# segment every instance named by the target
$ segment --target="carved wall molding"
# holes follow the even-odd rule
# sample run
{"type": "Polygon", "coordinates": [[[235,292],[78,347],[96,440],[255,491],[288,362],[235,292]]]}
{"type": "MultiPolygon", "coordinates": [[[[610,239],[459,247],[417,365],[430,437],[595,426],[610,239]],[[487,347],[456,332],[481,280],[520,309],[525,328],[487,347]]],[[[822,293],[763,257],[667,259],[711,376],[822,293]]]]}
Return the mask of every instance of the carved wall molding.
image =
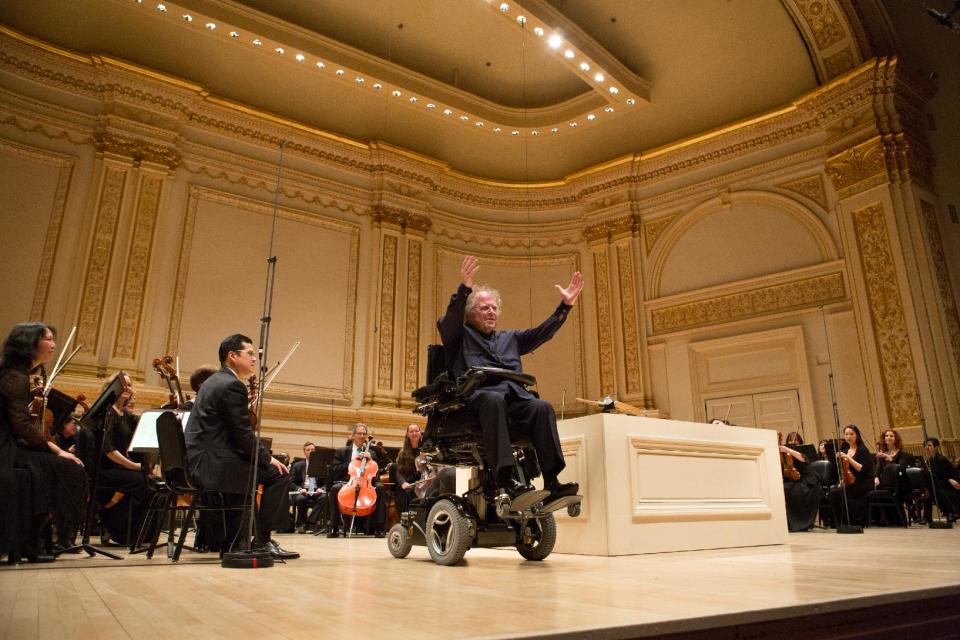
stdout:
{"type": "MultiPolygon", "coordinates": [[[[343,376],[340,388],[319,387],[288,389],[299,397],[348,402],[352,402],[353,392],[357,296],[358,296],[357,280],[360,234],[359,226],[313,213],[281,206],[276,210],[279,218],[310,225],[346,234],[349,239],[349,263],[347,271],[345,327],[343,361],[343,376]]],[[[177,353],[182,325],[184,298],[188,278],[197,212],[200,202],[224,204],[266,216],[273,216],[274,202],[257,200],[201,186],[191,185],[184,214],[174,288],[171,293],[172,301],[166,343],[166,353],[177,353]]],[[[285,391],[284,385],[275,384],[271,390],[285,391]]]]}
{"type": "Polygon", "coordinates": [[[159,212],[163,180],[161,176],[141,172],[138,198],[135,208],[133,230],[126,263],[115,336],[113,356],[118,358],[135,359],[143,315],[146,287],[152,251],[154,232],[159,212]]]}
{"type": "Polygon", "coordinates": [[[825,209],[827,209],[828,205],[825,187],[822,177],[819,173],[815,175],[801,178],[781,183],[776,185],[777,187],[797,193],[813,201],[825,209]]]}
{"type": "Polygon", "coordinates": [[[613,336],[613,328],[610,275],[608,266],[609,256],[609,245],[600,245],[593,248],[594,269],[595,277],[598,344],[600,371],[600,396],[612,395],[616,392],[615,359],[613,336]]]}
{"type": "Polygon", "coordinates": [[[180,151],[167,146],[109,131],[100,130],[94,133],[92,143],[98,153],[108,153],[133,159],[135,166],[141,162],[148,162],[165,166],[171,171],[176,169],[181,163],[180,151]]]}
{"type": "Polygon", "coordinates": [[[829,158],[826,164],[826,172],[841,198],[865,191],[888,180],[885,148],[879,136],[843,151],[829,158]]]}
{"type": "Polygon", "coordinates": [[[652,331],[655,335],[801,309],[844,300],[847,296],[842,272],[830,273],[723,295],[712,298],[655,309],[651,311],[652,331]]]}
{"type": "Polygon", "coordinates": [[[408,237],[407,244],[406,296],[404,350],[404,375],[403,390],[407,392],[413,391],[420,386],[419,359],[421,348],[419,337],[420,333],[421,277],[422,241],[408,237]]]}
{"type": "Polygon", "coordinates": [[[397,250],[398,240],[396,236],[388,234],[382,235],[381,265],[380,300],[378,331],[379,329],[378,352],[378,379],[377,384],[380,389],[391,389],[393,385],[393,362],[394,332],[393,328],[395,308],[397,265],[397,250]]]}
{"type": "Polygon", "coordinates": [[[397,208],[381,205],[376,205],[368,212],[376,226],[384,224],[392,225],[401,229],[411,229],[425,233],[429,231],[433,224],[431,220],[428,216],[397,208]]]}
{"type": "Polygon", "coordinates": [[[78,320],[77,344],[84,345],[83,353],[96,354],[100,339],[100,329],[114,247],[126,180],[129,171],[127,167],[104,161],[101,167],[101,183],[93,229],[93,235],[85,274],[78,320]]]}
{"type": "Polygon", "coordinates": [[[582,233],[584,241],[591,242],[603,239],[612,239],[625,234],[635,234],[639,232],[640,224],[640,219],[638,215],[634,214],[629,214],[612,219],[604,221],[591,225],[585,227],[582,233]]]}
{"type": "Polygon", "coordinates": [[[19,144],[8,140],[0,139],[0,154],[21,160],[58,168],[59,172],[50,213],[50,218],[45,231],[40,263],[34,288],[34,297],[31,305],[30,320],[41,321],[45,318],[46,306],[63,220],[67,197],[76,163],[76,158],[53,153],[19,144]]]}
{"type": "Polygon", "coordinates": [[[914,393],[917,388],[917,380],[898,278],[895,269],[884,210],[880,202],[853,211],[853,221],[863,272],[875,340],[886,396],[885,400],[894,429],[919,425],[919,415],[914,393]]]}
{"type": "Polygon", "coordinates": [[[953,352],[953,360],[956,372],[960,379],[960,316],[953,290],[945,253],[939,228],[936,217],[936,210],[934,205],[921,199],[920,205],[923,222],[923,228],[930,254],[939,295],[940,303],[947,330],[947,337],[953,352]]]}
{"type": "Polygon", "coordinates": [[[859,25],[850,21],[858,17],[849,15],[837,0],[784,0],[783,4],[793,16],[799,30],[803,36],[821,81],[828,81],[851,69],[863,59],[859,47],[856,30],[859,25]]]}
{"type": "Polygon", "coordinates": [[[619,282],[621,305],[620,310],[623,335],[623,347],[626,391],[629,395],[643,393],[643,387],[641,373],[640,349],[641,337],[638,322],[638,311],[636,281],[634,274],[634,264],[631,247],[627,244],[621,244],[616,247],[618,263],[619,282]]]}
{"type": "Polygon", "coordinates": [[[644,222],[645,247],[648,256],[650,254],[657,241],[670,224],[678,218],[679,214],[672,214],[663,216],[644,222]]]}

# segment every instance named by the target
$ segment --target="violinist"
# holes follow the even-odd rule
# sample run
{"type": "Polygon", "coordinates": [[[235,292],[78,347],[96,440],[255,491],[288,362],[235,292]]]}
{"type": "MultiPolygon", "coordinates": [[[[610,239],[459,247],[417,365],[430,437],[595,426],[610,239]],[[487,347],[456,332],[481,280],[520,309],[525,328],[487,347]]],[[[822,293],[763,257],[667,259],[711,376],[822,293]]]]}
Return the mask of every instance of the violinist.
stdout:
{"type": "Polygon", "coordinates": [[[791,477],[785,473],[783,480],[788,526],[788,530],[792,532],[810,530],[814,525],[818,514],[821,488],[819,478],[813,473],[809,471],[807,466],[809,462],[804,454],[792,448],[803,444],[803,440],[798,432],[789,432],[786,438],[786,446],[780,444],[781,461],[784,465],[786,461],[785,456],[789,456],[796,473],[791,477]]]}
{"type": "Polygon", "coordinates": [[[843,493],[845,492],[850,519],[849,524],[863,526],[867,525],[867,494],[874,489],[873,474],[874,458],[864,442],[857,426],[852,424],[845,427],[843,434],[844,440],[841,450],[837,452],[837,462],[841,465],[840,484],[829,489],[834,521],[838,525],[846,521],[845,514],[843,493]]]}
{"type": "MultiPolygon", "coordinates": [[[[244,383],[256,371],[257,355],[250,338],[240,334],[234,334],[224,339],[219,347],[220,369],[203,383],[197,396],[184,433],[186,443],[188,468],[192,478],[202,490],[238,495],[247,495],[249,491],[249,474],[258,443],[251,426],[247,389],[244,383]]],[[[255,549],[268,552],[276,559],[292,559],[300,557],[298,553],[282,549],[271,537],[271,530],[283,516],[288,503],[288,469],[267,450],[263,442],[259,442],[257,481],[264,489],[256,512],[254,545],[255,549]]],[[[238,523],[234,522],[234,530],[239,532],[238,523]]]]}
{"type": "MultiPolygon", "coordinates": [[[[141,462],[131,460],[128,450],[140,418],[133,413],[135,402],[135,394],[130,377],[124,372],[119,372],[123,390],[104,417],[104,439],[97,499],[102,505],[113,502],[115,494],[120,493],[129,500],[129,521],[125,509],[113,511],[106,509],[101,510],[101,520],[115,542],[122,544],[127,543],[128,521],[131,525],[131,531],[137,531],[147,503],[147,488],[141,462]]],[[[105,389],[112,384],[112,380],[105,385],[105,389]]]]}
{"type": "MultiPolygon", "coordinates": [[[[952,522],[960,515],[960,473],[939,450],[940,442],[937,437],[928,437],[924,443],[924,457],[936,489],[936,503],[943,514],[952,522]]],[[[931,522],[933,500],[931,496],[924,504],[924,518],[927,522],[931,522]]]]}
{"type": "MultiPolygon", "coordinates": [[[[3,344],[0,360],[0,471],[15,467],[27,470],[30,476],[30,522],[21,523],[20,548],[29,561],[51,561],[53,557],[41,553],[39,542],[40,531],[52,519],[57,535],[57,544],[62,547],[70,546],[83,518],[87,489],[87,482],[80,459],[59,447],[52,439],[48,440],[29,412],[31,402],[29,374],[42,369],[43,365],[52,361],[56,350],[55,329],[42,323],[22,323],[14,327],[3,344]]],[[[6,514],[0,513],[7,522],[6,514]]]]}
{"type": "Polygon", "coordinates": [[[396,492],[398,511],[406,511],[410,501],[417,497],[421,498],[438,494],[455,492],[455,469],[451,467],[428,467],[420,454],[421,431],[418,424],[410,424],[407,429],[403,445],[397,459],[396,476],[396,492]]]}
{"type": "MultiPolygon", "coordinates": [[[[355,459],[373,460],[381,467],[385,467],[389,462],[376,447],[368,447],[368,427],[363,423],[356,423],[352,431],[350,443],[336,450],[330,472],[329,487],[327,491],[328,502],[329,525],[327,538],[339,537],[340,511],[337,499],[339,490],[349,480],[348,473],[350,463],[355,459]]],[[[377,537],[383,537],[386,521],[386,502],[384,498],[384,487],[378,481],[375,485],[377,498],[375,512],[369,516],[368,528],[377,537]]]]}

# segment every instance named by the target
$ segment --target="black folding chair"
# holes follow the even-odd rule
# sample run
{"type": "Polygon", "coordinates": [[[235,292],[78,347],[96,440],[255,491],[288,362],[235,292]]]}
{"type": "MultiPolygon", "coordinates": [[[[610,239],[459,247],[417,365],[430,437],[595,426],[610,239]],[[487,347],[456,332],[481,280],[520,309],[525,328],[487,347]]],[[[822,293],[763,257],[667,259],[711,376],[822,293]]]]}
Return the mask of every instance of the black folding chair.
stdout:
{"type": "Polygon", "coordinates": [[[829,492],[830,486],[835,482],[835,467],[829,460],[814,460],[807,465],[810,472],[817,476],[820,482],[821,492],[818,513],[819,522],[821,527],[828,527],[832,526],[832,508],[829,499],[829,492]]]}
{"type": "Polygon", "coordinates": [[[899,484],[901,471],[899,465],[893,464],[888,464],[883,469],[880,483],[877,489],[867,494],[868,512],[868,524],[874,521],[874,514],[877,510],[881,513],[894,513],[901,526],[908,527],[902,504],[897,498],[897,488],[899,484]]]}

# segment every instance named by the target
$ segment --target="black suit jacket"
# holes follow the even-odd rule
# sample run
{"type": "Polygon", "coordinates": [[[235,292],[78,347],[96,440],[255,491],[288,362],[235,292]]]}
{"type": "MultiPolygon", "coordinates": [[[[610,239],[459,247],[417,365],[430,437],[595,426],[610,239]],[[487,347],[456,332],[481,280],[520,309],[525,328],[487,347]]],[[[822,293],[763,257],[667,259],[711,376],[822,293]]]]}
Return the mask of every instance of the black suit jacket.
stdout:
{"type": "MultiPolygon", "coordinates": [[[[247,474],[243,470],[248,469],[255,452],[256,440],[249,418],[247,388],[230,369],[222,368],[205,381],[198,394],[184,433],[187,451],[188,465],[192,477],[203,489],[231,493],[243,493],[247,491],[247,474]]],[[[268,471],[271,455],[264,445],[260,443],[259,467],[268,471]]]]}
{"type": "MultiPolygon", "coordinates": [[[[352,457],[353,444],[347,446],[341,447],[335,451],[333,463],[330,469],[330,484],[337,482],[344,482],[348,480],[347,473],[352,457]]],[[[378,465],[379,469],[378,474],[384,470],[385,466],[389,461],[383,459],[375,448],[370,451],[372,458],[378,465]]]]}

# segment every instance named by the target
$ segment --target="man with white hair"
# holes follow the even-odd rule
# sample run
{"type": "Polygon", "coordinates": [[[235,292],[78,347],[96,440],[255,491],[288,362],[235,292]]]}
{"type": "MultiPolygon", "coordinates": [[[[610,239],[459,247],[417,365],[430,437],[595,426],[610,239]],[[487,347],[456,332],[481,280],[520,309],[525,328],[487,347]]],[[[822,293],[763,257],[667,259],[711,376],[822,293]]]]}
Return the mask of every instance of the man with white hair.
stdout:
{"type": "MultiPolygon", "coordinates": [[[[461,283],[451,299],[446,312],[437,324],[444,347],[447,364],[457,376],[474,366],[495,367],[522,373],[521,356],[529,353],[551,339],[564,323],[583,288],[583,276],[575,271],[566,289],[556,285],[562,299],[556,310],[539,326],[526,330],[496,331],[500,308],[500,295],[496,290],[485,286],[473,287],[480,261],[473,256],[466,256],[460,267],[461,283]]],[[[484,453],[488,467],[495,474],[498,486],[514,500],[533,488],[518,481],[513,474],[514,463],[508,425],[531,438],[543,475],[545,489],[551,493],[545,501],[576,494],[579,488],[576,483],[559,483],[558,476],[565,465],[557,431],[555,413],[551,404],[536,397],[521,385],[510,380],[495,380],[473,392],[467,405],[477,413],[483,432],[484,453]]]]}

